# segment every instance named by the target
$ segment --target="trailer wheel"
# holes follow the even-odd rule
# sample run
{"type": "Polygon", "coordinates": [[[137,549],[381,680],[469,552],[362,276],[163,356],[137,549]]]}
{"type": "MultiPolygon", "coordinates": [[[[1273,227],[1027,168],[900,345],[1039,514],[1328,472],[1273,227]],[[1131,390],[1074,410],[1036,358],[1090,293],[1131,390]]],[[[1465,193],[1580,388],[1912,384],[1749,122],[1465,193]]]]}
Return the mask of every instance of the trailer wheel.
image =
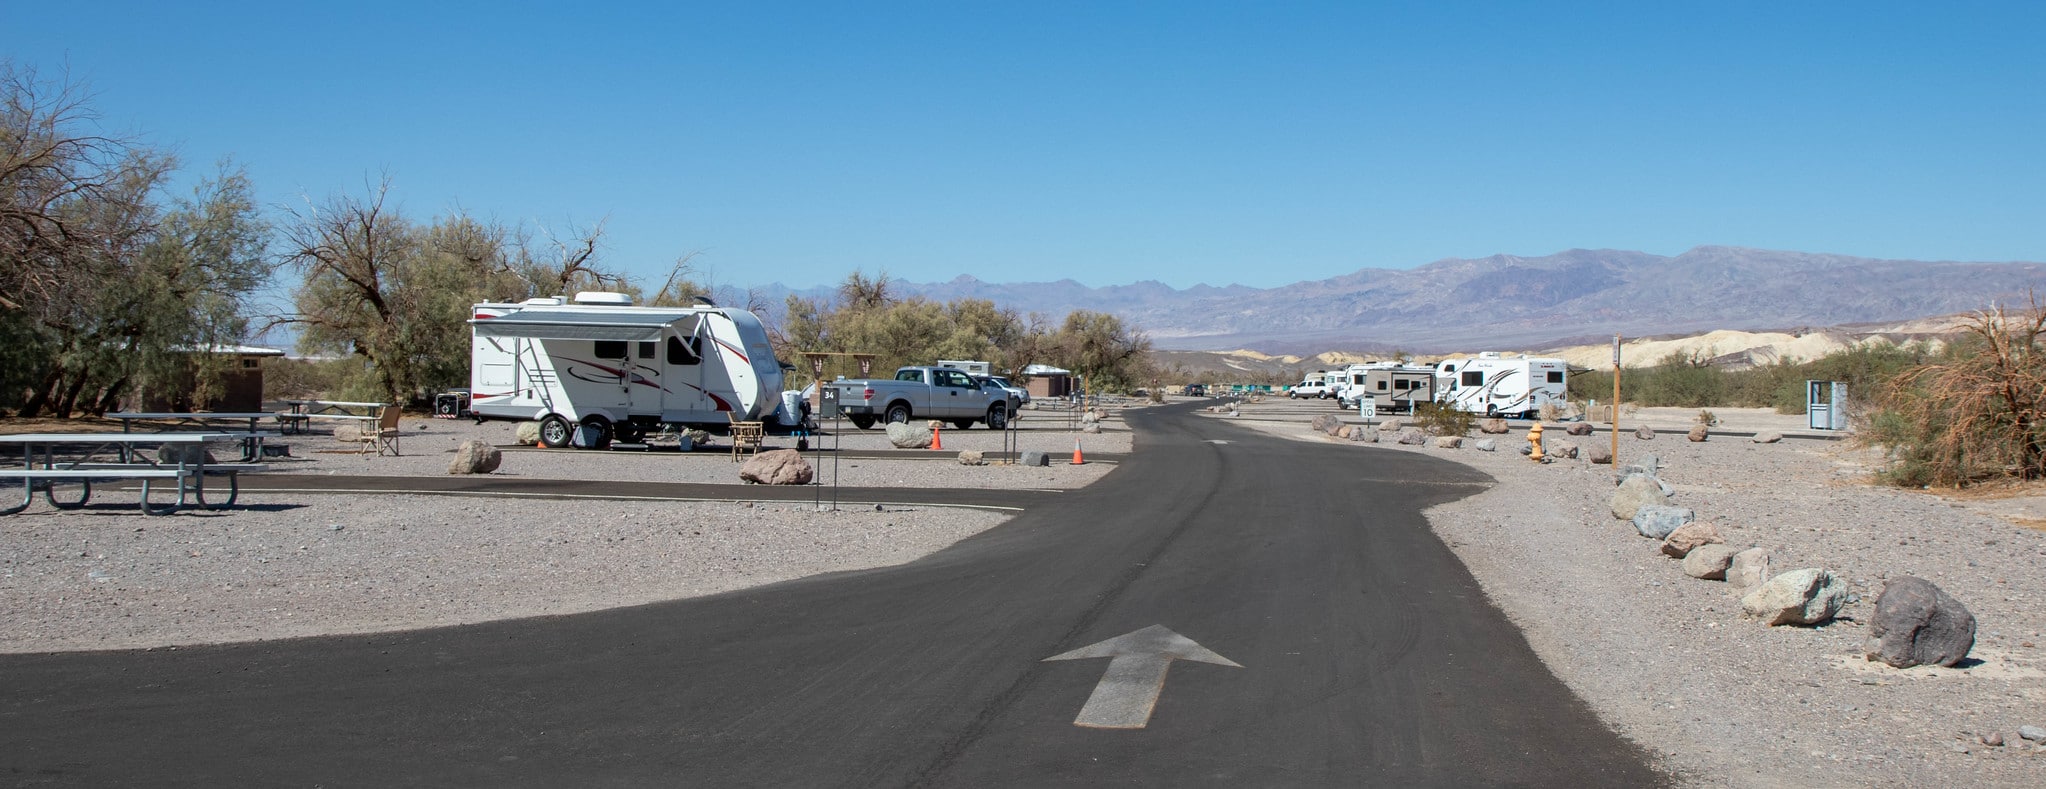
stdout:
{"type": "Polygon", "coordinates": [[[997,404],[991,408],[986,418],[986,424],[989,429],[1002,430],[1006,428],[1008,420],[1008,412],[1005,405],[997,404]]]}
{"type": "Polygon", "coordinates": [[[850,416],[849,420],[857,429],[864,430],[871,428],[875,423],[874,417],[867,415],[858,415],[856,416],[850,416]]]}
{"type": "Polygon", "coordinates": [[[912,415],[910,407],[905,403],[896,403],[889,406],[885,413],[884,421],[888,423],[908,423],[912,415]]]}
{"type": "Polygon", "coordinates": [[[540,446],[551,448],[563,448],[569,445],[571,430],[568,422],[558,415],[551,414],[540,420],[539,437],[540,446]]]}

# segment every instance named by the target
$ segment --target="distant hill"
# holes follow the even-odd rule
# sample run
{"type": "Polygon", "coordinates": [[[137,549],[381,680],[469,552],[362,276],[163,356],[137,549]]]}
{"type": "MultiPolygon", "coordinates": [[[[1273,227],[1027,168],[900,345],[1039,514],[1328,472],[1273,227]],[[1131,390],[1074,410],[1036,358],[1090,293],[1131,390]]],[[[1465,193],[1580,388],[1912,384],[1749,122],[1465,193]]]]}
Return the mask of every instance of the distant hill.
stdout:
{"type": "MultiPolygon", "coordinates": [[[[1898,320],[1970,311],[1994,301],[2021,302],[2028,290],[2046,291],[2046,264],[1892,260],[1706,245],[1672,257],[1622,250],[1571,250],[1542,257],[1499,255],[1478,259],[1445,259],[1409,270],[1363,269],[1341,276],[1264,289],[1236,285],[1177,289],[1154,281],[1093,289],[1075,282],[995,284],[964,276],[942,283],[893,282],[897,292],[944,300],[969,296],[1058,319],[1073,308],[1113,312],[1143,328],[1161,350],[1249,349],[1273,356],[1334,350],[1383,355],[1397,349],[1417,353],[1500,348],[1548,347],[1621,335],[1671,335],[1713,330],[1785,330],[1898,320]]],[[[772,286],[758,290],[778,309],[789,289],[772,286]]],[[[829,287],[805,295],[829,295],[829,287]]]]}

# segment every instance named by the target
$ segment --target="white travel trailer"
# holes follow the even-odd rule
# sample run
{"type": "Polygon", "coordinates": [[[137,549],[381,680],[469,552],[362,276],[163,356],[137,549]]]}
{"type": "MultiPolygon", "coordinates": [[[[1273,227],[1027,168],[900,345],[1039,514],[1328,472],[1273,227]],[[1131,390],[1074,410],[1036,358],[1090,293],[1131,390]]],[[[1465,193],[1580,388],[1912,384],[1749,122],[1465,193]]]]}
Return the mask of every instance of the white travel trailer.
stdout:
{"type": "Polygon", "coordinates": [[[1436,400],[1469,412],[1488,416],[1514,414],[1527,418],[1534,418],[1544,404],[1567,402],[1567,364],[1563,359],[1527,357],[1503,358],[1498,353],[1483,353],[1477,356],[1445,359],[1436,365],[1436,400]]]}
{"type": "Polygon", "coordinates": [[[785,428],[801,420],[784,414],[783,371],[759,319],[747,310],[715,307],[635,307],[626,293],[580,292],[573,299],[541,298],[518,303],[483,303],[473,306],[470,414],[479,419],[540,420],[540,440],[548,446],[567,446],[580,431],[586,444],[601,446],[613,439],[632,444],[664,425],[725,430],[732,421],[768,421],[785,428]],[[579,426],[595,427],[595,432],[575,430],[579,426]]]}
{"type": "Polygon", "coordinates": [[[1417,404],[1433,401],[1436,371],[1434,367],[1382,361],[1351,365],[1342,372],[1343,379],[1337,392],[1342,408],[1356,408],[1362,397],[1372,396],[1380,413],[1413,413],[1417,404]]]}

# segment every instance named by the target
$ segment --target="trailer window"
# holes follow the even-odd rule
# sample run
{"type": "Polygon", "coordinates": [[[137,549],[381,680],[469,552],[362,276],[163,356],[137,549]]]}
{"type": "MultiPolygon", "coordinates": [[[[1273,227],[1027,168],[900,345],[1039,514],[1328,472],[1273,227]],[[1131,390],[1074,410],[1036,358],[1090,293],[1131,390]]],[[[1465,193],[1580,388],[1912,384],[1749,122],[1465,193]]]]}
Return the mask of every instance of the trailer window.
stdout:
{"type": "Polygon", "coordinates": [[[1465,386],[1482,386],[1484,382],[1483,379],[1483,371],[1479,370],[1467,370],[1461,374],[1462,378],[1461,384],[1465,386]]]}
{"type": "MultiPolygon", "coordinates": [[[[1383,380],[1381,380],[1376,382],[1376,389],[1379,391],[1386,391],[1388,382],[1383,380]]],[[[1403,381],[1399,383],[1406,383],[1403,381]]],[[[1401,388],[1405,388],[1403,385],[1401,388]]]]}
{"type": "Polygon", "coordinates": [[[670,336],[667,340],[667,363],[673,365],[694,365],[699,363],[701,359],[700,350],[700,339],[692,336],[686,344],[678,337],[670,336]]]}
{"type": "Polygon", "coordinates": [[[627,359],[627,343],[623,341],[606,341],[600,340],[594,342],[594,353],[596,357],[606,359],[627,359]]]}
{"type": "Polygon", "coordinates": [[[1565,382],[1564,377],[1564,373],[1560,371],[1551,371],[1546,374],[1546,379],[1547,383],[1561,384],[1565,382]]]}
{"type": "Polygon", "coordinates": [[[638,343],[637,358],[642,359],[655,359],[658,353],[658,343],[653,341],[642,341],[638,343]]]}

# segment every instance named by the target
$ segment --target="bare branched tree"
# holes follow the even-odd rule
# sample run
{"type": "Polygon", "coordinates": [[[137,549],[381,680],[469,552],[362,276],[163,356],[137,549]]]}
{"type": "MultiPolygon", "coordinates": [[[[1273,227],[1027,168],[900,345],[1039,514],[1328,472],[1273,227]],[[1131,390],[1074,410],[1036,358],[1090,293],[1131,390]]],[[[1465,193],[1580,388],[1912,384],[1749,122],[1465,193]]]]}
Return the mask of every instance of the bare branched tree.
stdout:
{"type": "Polygon", "coordinates": [[[1998,476],[2029,480],[2046,478],[2046,307],[2033,295],[2025,309],[2012,311],[1999,306],[1979,312],[1968,327],[1968,339],[1953,344],[1941,360],[1912,368],[1893,379],[1882,393],[1882,406],[1871,426],[1872,440],[1892,447],[1892,479],[1903,484],[1966,485],[1998,476]]]}

